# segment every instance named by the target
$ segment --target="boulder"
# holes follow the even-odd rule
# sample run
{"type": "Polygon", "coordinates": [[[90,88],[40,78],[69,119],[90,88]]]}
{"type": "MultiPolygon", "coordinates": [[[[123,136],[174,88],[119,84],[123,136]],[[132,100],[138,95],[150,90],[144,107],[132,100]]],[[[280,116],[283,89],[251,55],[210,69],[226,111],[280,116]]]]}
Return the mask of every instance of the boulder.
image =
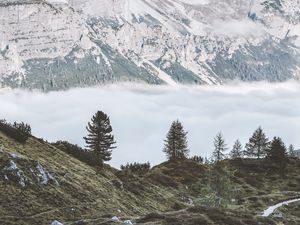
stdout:
{"type": "Polygon", "coordinates": [[[63,225],[63,224],[56,220],[55,220],[50,224],[53,225],[63,225]]]}

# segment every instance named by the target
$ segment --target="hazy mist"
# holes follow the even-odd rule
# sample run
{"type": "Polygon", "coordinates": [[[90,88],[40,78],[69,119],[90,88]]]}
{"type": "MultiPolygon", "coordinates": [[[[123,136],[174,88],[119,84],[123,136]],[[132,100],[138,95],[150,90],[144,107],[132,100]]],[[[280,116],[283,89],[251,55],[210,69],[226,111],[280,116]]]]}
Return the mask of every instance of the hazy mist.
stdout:
{"type": "Polygon", "coordinates": [[[23,121],[31,124],[34,135],[45,138],[50,141],[65,140],[84,146],[83,138],[86,134],[85,127],[92,116],[97,110],[102,110],[110,116],[118,148],[114,152],[111,164],[115,166],[134,161],[144,162],[149,161],[154,165],[166,159],[162,153],[163,141],[172,121],[178,119],[183,122],[185,129],[189,132],[188,136],[191,155],[209,156],[213,148],[212,141],[217,132],[222,131],[230,149],[234,141],[239,138],[244,144],[256,128],[261,125],[269,137],[281,136],[287,144],[294,144],[296,148],[300,148],[300,84],[295,82],[278,84],[257,83],[249,84],[235,84],[222,86],[172,87],[158,87],[126,84],[92,88],[73,89],[68,91],[45,93],[16,90],[6,90],[0,91],[0,118],[4,118],[10,121],[23,121]]]}

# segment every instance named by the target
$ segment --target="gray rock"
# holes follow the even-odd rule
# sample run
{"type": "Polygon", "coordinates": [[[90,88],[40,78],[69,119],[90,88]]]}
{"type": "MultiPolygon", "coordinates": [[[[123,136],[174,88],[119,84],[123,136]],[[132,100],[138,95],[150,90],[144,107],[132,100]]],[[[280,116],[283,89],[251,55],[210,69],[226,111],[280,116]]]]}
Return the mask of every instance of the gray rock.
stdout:
{"type": "Polygon", "coordinates": [[[55,220],[50,224],[53,225],[63,225],[63,224],[56,220],[55,220]]]}

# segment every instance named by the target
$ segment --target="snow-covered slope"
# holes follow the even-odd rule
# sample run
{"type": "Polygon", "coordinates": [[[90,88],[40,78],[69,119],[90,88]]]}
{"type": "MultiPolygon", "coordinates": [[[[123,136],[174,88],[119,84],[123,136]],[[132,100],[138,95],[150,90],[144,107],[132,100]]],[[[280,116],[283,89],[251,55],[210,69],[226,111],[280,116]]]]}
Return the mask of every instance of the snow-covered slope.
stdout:
{"type": "Polygon", "coordinates": [[[299,51],[300,47],[300,0],[133,0],[62,0],[32,1],[0,0],[0,76],[2,85],[15,87],[20,86],[31,88],[58,89],[74,86],[84,86],[117,81],[141,81],[154,84],[166,83],[172,85],[179,83],[198,84],[219,84],[232,79],[248,81],[258,80],[281,81],[299,77],[300,63],[299,51]]]}

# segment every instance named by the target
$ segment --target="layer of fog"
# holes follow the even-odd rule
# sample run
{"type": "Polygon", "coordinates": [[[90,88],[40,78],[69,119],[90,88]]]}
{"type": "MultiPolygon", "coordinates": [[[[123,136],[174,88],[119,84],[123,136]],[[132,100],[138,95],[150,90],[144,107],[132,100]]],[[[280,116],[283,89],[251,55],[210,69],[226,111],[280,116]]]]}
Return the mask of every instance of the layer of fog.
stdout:
{"type": "Polygon", "coordinates": [[[54,92],[46,94],[37,92],[28,92],[19,90],[5,91],[0,91],[0,118],[4,118],[10,121],[24,121],[32,124],[33,134],[51,141],[66,140],[84,146],[82,137],[86,135],[85,126],[93,114],[98,110],[104,110],[110,117],[118,147],[113,153],[112,165],[118,166],[127,162],[144,162],[149,161],[154,165],[166,159],[162,152],[163,146],[163,141],[172,121],[178,119],[183,122],[185,129],[189,132],[188,137],[191,155],[209,156],[213,148],[212,141],[217,132],[223,131],[229,148],[238,137],[242,142],[246,142],[254,130],[261,125],[269,137],[280,136],[288,144],[293,144],[300,149],[300,83],[290,83],[274,84],[259,83],[249,84],[235,84],[223,86],[183,87],[154,87],[138,85],[116,85],[104,87],[77,89],[61,92],[54,92]]]}

